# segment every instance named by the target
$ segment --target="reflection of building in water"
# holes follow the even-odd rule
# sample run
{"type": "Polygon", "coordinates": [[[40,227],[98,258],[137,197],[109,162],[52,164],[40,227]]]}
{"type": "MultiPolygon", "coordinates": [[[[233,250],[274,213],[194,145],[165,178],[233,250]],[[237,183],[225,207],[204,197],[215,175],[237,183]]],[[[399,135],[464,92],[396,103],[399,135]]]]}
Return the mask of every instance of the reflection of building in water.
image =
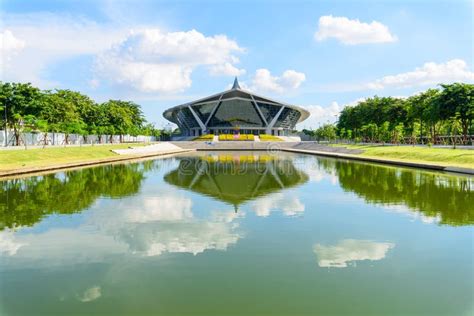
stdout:
{"type": "Polygon", "coordinates": [[[176,170],[169,172],[164,178],[167,183],[194,191],[217,199],[233,205],[236,211],[239,205],[258,197],[308,182],[308,176],[294,167],[292,160],[286,159],[278,159],[274,156],[266,155],[221,155],[212,156],[185,158],[181,159],[179,166],[176,170]]]}

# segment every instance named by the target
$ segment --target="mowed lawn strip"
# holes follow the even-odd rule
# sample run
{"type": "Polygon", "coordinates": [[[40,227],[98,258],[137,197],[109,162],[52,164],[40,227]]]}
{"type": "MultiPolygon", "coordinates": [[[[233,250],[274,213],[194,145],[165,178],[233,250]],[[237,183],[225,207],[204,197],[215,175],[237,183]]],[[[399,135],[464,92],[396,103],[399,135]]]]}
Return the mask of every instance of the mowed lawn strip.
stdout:
{"type": "Polygon", "coordinates": [[[84,162],[97,160],[120,156],[111,151],[113,149],[124,149],[132,146],[136,147],[142,144],[117,144],[115,145],[102,145],[94,146],[72,147],[54,147],[27,149],[0,150],[0,170],[3,171],[39,167],[45,167],[78,162],[84,162]]]}
{"type": "Polygon", "coordinates": [[[365,151],[359,155],[368,157],[394,160],[432,164],[443,166],[451,166],[467,168],[474,168],[474,150],[462,149],[443,148],[403,146],[391,146],[357,145],[340,145],[352,149],[361,149],[365,151]]]}

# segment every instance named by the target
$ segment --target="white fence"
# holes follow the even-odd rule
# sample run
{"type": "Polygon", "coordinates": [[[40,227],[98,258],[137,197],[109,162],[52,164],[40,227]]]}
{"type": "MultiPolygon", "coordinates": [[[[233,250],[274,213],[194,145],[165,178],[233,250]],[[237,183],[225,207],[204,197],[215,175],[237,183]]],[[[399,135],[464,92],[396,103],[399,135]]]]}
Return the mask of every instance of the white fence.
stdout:
{"type": "MultiPolygon", "coordinates": [[[[67,144],[66,143],[66,134],[62,133],[47,133],[46,138],[44,133],[21,133],[19,144],[17,144],[16,139],[12,130],[7,130],[7,146],[49,146],[58,145],[56,146],[72,145],[93,144],[120,143],[120,135],[102,135],[99,142],[99,136],[95,135],[89,135],[85,136],[76,134],[69,134],[67,144]]],[[[122,135],[122,142],[151,142],[157,140],[152,136],[140,136],[122,135]]],[[[5,146],[5,131],[0,129],[0,146],[5,146]]]]}

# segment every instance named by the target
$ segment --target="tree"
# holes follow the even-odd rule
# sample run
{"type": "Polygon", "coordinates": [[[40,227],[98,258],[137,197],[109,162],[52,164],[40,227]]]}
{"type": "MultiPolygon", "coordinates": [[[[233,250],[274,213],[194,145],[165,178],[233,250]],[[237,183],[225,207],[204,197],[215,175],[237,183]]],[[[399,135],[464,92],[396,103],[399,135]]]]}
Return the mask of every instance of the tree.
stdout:
{"type": "Polygon", "coordinates": [[[129,101],[113,100],[109,100],[108,102],[101,104],[104,108],[107,118],[108,124],[109,134],[112,135],[116,133],[120,136],[120,142],[124,141],[123,140],[123,135],[127,134],[131,134],[135,132],[141,128],[145,121],[144,117],[139,105],[129,101]]]}
{"type": "Polygon", "coordinates": [[[461,124],[463,140],[466,144],[469,129],[472,125],[472,122],[474,118],[474,84],[458,83],[453,84],[442,84],[441,86],[443,89],[437,98],[437,101],[439,106],[440,116],[445,119],[449,119],[456,115],[459,119],[461,124]]]}
{"type": "Polygon", "coordinates": [[[462,127],[462,121],[461,121],[459,113],[456,113],[456,115],[452,117],[451,117],[450,121],[451,125],[451,134],[453,146],[454,150],[456,147],[457,141],[457,137],[462,127]]]}
{"type": "Polygon", "coordinates": [[[36,117],[43,102],[43,93],[38,88],[34,87],[29,83],[24,84],[22,83],[6,83],[0,82],[0,104],[2,104],[2,110],[6,111],[6,124],[3,122],[6,127],[14,130],[15,145],[19,145],[21,141],[20,137],[24,122],[26,118],[31,119],[31,117],[36,117]]]}

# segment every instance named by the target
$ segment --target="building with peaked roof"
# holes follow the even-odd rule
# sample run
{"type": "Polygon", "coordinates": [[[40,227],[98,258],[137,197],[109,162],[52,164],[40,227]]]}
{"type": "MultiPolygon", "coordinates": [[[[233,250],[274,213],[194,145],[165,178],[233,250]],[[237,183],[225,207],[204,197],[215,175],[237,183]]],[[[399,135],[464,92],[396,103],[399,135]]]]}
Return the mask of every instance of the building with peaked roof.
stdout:
{"type": "Polygon", "coordinates": [[[165,111],[163,115],[166,119],[178,125],[182,134],[186,136],[197,136],[205,134],[232,134],[237,132],[247,134],[269,134],[279,136],[286,136],[294,129],[296,124],[308,118],[310,114],[307,110],[300,107],[273,100],[241,89],[236,77],[231,89],[208,97],[173,107],[165,111]]]}

